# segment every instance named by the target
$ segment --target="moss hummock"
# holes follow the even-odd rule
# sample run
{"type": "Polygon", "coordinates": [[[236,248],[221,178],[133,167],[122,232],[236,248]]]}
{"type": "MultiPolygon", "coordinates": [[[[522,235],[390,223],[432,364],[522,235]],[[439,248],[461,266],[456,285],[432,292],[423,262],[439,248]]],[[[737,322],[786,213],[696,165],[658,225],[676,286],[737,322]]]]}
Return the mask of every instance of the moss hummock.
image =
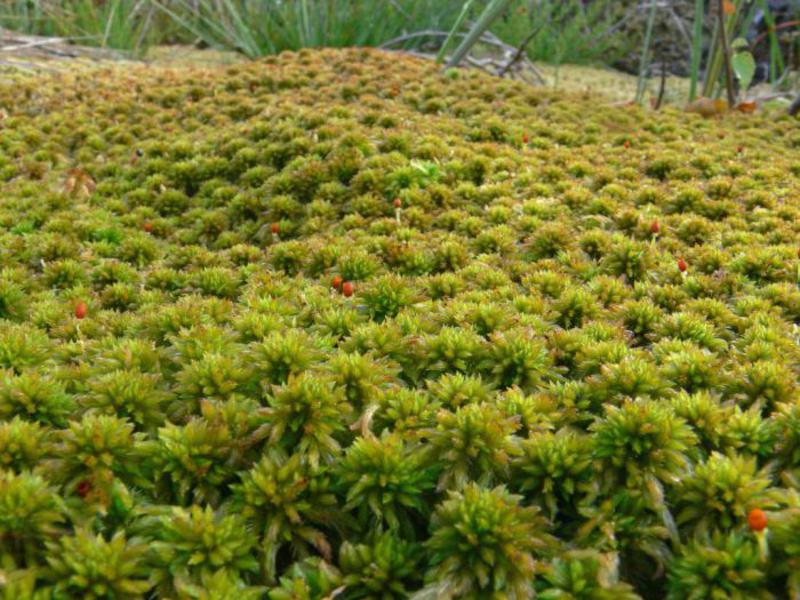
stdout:
{"type": "Polygon", "coordinates": [[[305,51],[221,69],[126,67],[17,78],[0,86],[0,589],[9,598],[486,598],[757,598],[798,594],[800,518],[800,420],[798,323],[800,319],[800,133],[792,119],[769,113],[708,119],[668,109],[657,114],[460,70],[441,73],[431,62],[361,49],[305,51]],[[766,531],[750,532],[747,515],[758,507],[767,517],[766,531]]]}

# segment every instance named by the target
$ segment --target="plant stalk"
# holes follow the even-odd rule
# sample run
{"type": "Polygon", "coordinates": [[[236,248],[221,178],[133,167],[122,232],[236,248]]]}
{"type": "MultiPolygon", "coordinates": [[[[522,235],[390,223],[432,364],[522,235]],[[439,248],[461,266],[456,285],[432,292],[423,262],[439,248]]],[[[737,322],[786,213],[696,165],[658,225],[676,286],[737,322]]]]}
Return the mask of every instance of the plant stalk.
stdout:
{"type": "Polygon", "coordinates": [[[734,0],[734,15],[729,19],[725,20],[724,10],[722,10],[722,17],[715,20],[715,25],[714,34],[710,48],[711,53],[706,71],[706,79],[704,84],[703,95],[707,97],[717,96],[716,89],[720,79],[720,75],[724,65],[724,58],[722,50],[721,35],[727,35],[729,40],[732,34],[737,21],[742,2],[742,0],[734,0]]]}
{"type": "Polygon", "coordinates": [[[510,0],[492,0],[479,17],[477,21],[471,28],[465,37],[456,49],[446,66],[449,68],[457,66],[469,52],[486,30],[490,27],[494,20],[500,16],[510,2],[510,0]]]}
{"type": "Polygon", "coordinates": [[[774,87],[780,73],[782,74],[785,70],[782,54],[780,48],[780,43],[777,36],[777,30],[773,15],[766,0],[759,0],[759,4],[764,12],[764,16],[767,28],[770,46],[770,82],[774,87]]]}
{"type": "Polygon", "coordinates": [[[691,56],[691,65],[689,99],[690,102],[695,100],[698,86],[702,47],[703,20],[705,11],[704,0],[695,0],[695,10],[691,56]]]}
{"type": "Polygon", "coordinates": [[[735,94],[733,78],[733,73],[727,33],[725,25],[724,0],[718,0],[718,4],[720,25],[720,40],[723,64],[725,69],[725,79],[728,103],[730,107],[733,107],[735,100],[735,94]]]}
{"type": "Polygon", "coordinates": [[[649,10],[648,17],[639,70],[639,75],[637,85],[637,90],[635,100],[637,103],[641,103],[643,99],[645,88],[645,78],[649,63],[650,48],[652,41],[652,37],[657,5],[657,0],[650,0],[651,4],[649,10]]]}
{"type": "Polygon", "coordinates": [[[467,0],[463,5],[461,11],[449,33],[442,45],[437,55],[436,60],[439,64],[443,62],[446,52],[462,25],[474,0],[467,0]]]}

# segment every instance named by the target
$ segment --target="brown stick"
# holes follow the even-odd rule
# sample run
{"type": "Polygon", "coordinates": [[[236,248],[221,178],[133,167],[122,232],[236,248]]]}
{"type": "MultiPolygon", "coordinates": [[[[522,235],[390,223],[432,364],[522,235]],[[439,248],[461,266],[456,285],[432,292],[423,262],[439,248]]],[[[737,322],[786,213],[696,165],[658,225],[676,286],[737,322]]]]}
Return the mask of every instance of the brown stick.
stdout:
{"type": "Polygon", "coordinates": [[[656,103],[654,109],[659,110],[662,106],[665,94],[667,73],[666,66],[664,62],[662,56],[661,69],[661,74],[660,85],[656,103]]]}
{"type": "Polygon", "coordinates": [[[725,80],[729,106],[733,107],[735,103],[735,95],[733,83],[733,77],[729,47],[725,22],[724,0],[718,0],[718,6],[720,30],[720,40],[722,48],[723,57],[723,61],[725,69],[725,80]]]}
{"type": "Polygon", "coordinates": [[[534,29],[523,41],[518,47],[514,55],[505,65],[501,70],[498,75],[502,77],[516,62],[520,60],[528,45],[541,30],[544,26],[542,25],[534,29]]]}

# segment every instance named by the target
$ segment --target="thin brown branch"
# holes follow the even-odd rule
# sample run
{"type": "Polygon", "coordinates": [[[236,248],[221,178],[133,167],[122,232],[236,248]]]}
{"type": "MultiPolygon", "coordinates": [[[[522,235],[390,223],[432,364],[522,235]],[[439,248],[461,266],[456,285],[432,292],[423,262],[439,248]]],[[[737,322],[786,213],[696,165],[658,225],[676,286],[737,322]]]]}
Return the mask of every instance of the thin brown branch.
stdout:
{"type": "Polygon", "coordinates": [[[539,27],[535,28],[523,41],[518,47],[514,55],[503,67],[499,73],[500,76],[504,76],[511,67],[519,61],[529,44],[542,29],[544,24],[540,24],[539,27]]]}
{"type": "Polygon", "coordinates": [[[667,71],[666,66],[662,57],[661,70],[661,74],[659,90],[655,106],[655,110],[659,110],[662,106],[665,95],[667,71]]]}

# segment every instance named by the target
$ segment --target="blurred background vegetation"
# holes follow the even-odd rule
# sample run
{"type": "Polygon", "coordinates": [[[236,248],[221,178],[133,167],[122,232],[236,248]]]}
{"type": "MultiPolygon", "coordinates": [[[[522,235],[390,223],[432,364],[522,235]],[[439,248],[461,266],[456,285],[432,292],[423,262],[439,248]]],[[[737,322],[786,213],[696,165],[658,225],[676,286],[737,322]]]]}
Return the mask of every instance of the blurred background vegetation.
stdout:
{"type": "MultiPolygon", "coordinates": [[[[69,37],[80,43],[141,53],[153,45],[199,43],[221,49],[236,51],[252,58],[305,47],[377,45],[405,34],[422,31],[448,31],[468,4],[468,20],[479,15],[490,0],[467,2],[459,0],[76,0],[0,0],[0,26],[23,33],[69,37]]],[[[580,64],[608,61],[623,56],[627,50],[620,26],[625,19],[626,4],[634,8],[636,3],[617,0],[515,0],[510,2],[493,29],[494,33],[512,45],[529,35],[532,26],[539,30],[526,48],[532,59],[580,64]]],[[[409,46],[418,46],[423,40],[409,41],[409,46]]]]}
{"type": "Polygon", "coordinates": [[[166,45],[185,45],[234,52],[250,59],[307,47],[382,46],[436,54],[446,40],[455,54],[484,18],[482,33],[486,31],[537,64],[608,66],[639,77],[637,100],[641,101],[650,82],[676,76],[692,80],[688,101],[699,95],[719,97],[728,92],[728,78],[733,73],[737,90],[767,81],[773,91],[794,89],[800,60],[800,0],[75,0],[0,0],[0,27],[26,34],[64,37],[76,44],[116,49],[141,58],[166,45]],[[736,64],[752,74],[733,69],[736,64]]]}

